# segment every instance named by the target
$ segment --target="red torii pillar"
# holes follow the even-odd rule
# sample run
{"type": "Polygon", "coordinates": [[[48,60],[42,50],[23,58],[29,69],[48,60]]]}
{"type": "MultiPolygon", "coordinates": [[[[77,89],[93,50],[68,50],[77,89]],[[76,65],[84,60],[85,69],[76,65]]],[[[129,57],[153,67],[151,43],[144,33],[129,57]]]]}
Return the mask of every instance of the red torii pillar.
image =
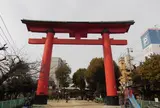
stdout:
{"type": "Polygon", "coordinates": [[[53,44],[52,43],[54,36],[54,31],[52,30],[48,30],[47,33],[44,50],[42,61],[41,66],[40,75],[39,73],[39,78],[38,82],[36,95],[48,95],[48,85],[49,75],[50,67],[52,52],[52,48],[53,44]]]}
{"type": "MultiPolygon", "coordinates": [[[[109,31],[106,29],[104,29],[103,33],[102,31],[103,44],[104,60],[105,75],[106,81],[106,85],[107,83],[106,88],[107,95],[108,97],[104,100],[106,100],[106,104],[113,105],[118,105],[117,89],[116,84],[115,74],[114,70],[114,66],[112,57],[111,46],[111,42],[109,36],[109,31]]],[[[117,44],[119,43],[121,42],[117,42],[117,44]]],[[[127,42],[126,43],[127,45],[127,42]]]]}
{"type": "Polygon", "coordinates": [[[104,57],[105,74],[106,82],[106,88],[107,104],[110,105],[118,105],[117,90],[115,78],[114,68],[111,49],[111,45],[125,45],[127,44],[127,40],[117,40],[111,39],[109,38],[109,34],[118,33],[124,33],[128,31],[130,26],[130,25],[134,24],[134,21],[114,22],[63,22],[43,21],[23,20],[21,21],[26,24],[29,31],[46,33],[47,31],[47,35],[46,38],[38,39],[29,39],[29,44],[45,44],[45,46],[42,60],[41,69],[39,77],[37,90],[36,95],[36,102],[34,103],[41,104],[47,104],[48,86],[48,82],[49,76],[50,66],[52,51],[52,45],[55,44],[61,44],[82,45],[103,45],[104,57]],[[75,37],[75,39],[62,39],[54,38],[54,33],[69,33],[70,37],[75,37]],[[87,38],[87,33],[101,33],[102,37],[102,39],[81,39],[83,36],[83,38],[87,38]]]}

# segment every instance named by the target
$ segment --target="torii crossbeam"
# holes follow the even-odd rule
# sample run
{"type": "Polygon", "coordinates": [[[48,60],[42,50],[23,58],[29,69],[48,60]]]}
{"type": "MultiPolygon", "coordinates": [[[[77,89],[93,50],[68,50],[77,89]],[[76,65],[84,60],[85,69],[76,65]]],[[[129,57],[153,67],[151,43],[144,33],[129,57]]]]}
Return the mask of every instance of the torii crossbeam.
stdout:
{"type": "Polygon", "coordinates": [[[104,56],[105,76],[106,80],[106,94],[108,102],[108,104],[112,105],[116,105],[118,100],[117,99],[117,89],[115,79],[115,75],[114,71],[112,55],[111,50],[111,45],[127,45],[127,40],[114,40],[113,38],[109,38],[109,35],[112,34],[126,33],[129,29],[132,24],[134,24],[134,21],[130,21],[102,22],[70,22],[50,21],[45,21],[29,20],[25,20],[25,19],[21,21],[26,24],[28,29],[28,31],[34,32],[47,33],[47,36],[43,38],[39,39],[34,38],[30,39],[29,40],[29,44],[45,44],[43,56],[42,60],[41,71],[39,76],[38,85],[36,93],[36,97],[37,103],[42,104],[46,104],[47,102],[48,88],[48,83],[50,67],[51,58],[52,52],[52,48],[53,44],[61,44],[82,45],[101,45],[103,46],[104,56]],[[55,33],[68,33],[71,38],[72,36],[72,39],[59,39],[54,37],[55,33]],[[81,39],[83,38],[87,38],[88,33],[89,34],[101,34],[103,38],[97,39],[81,39]]]}

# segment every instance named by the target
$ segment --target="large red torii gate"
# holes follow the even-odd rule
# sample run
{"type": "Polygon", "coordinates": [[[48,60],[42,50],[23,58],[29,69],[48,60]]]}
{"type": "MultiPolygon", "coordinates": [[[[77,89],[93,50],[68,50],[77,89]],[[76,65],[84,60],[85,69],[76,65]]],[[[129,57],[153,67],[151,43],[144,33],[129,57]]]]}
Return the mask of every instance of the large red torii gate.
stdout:
{"type": "Polygon", "coordinates": [[[126,21],[106,22],[70,22],[50,21],[46,21],[28,20],[24,20],[26,19],[22,20],[22,23],[24,23],[27,25],[28,31],[35,32],[45,33],[48,35],[44,38],[38,39],[35,38],[29,39],[29,44],[45,44],[40,73],[39,77],[37,90],[36,93],[36,98],[37,102],[36,103],[42,104],[46,104],[47,102],[48,88],[48,83],[50,67],[51,58],[52,52],[52,48],[53,44],[62,44],[83,45],[103,45],[104,57],[105,74],[106,82],[106,94],[108,98],[107,100],[111,102],[108,103],[113,105],[117,104],[117,90],[116,86],[114,69],[113,64],[111,49],[111,45],[127,45],[127,40],[114,40],[113,38],[109,38],[109,34],[116,34],[128,32],[129,29],[132,24],[134,24],[134,21],[126,21]],[[73,39],[59,39],[54,37],[55,33],[69,33],[69,36],[75,38],[73,39]],[[97,39],[80,39],[83,38],[87,38],[87,34],[101,34],[103,38],[97,39]]]}

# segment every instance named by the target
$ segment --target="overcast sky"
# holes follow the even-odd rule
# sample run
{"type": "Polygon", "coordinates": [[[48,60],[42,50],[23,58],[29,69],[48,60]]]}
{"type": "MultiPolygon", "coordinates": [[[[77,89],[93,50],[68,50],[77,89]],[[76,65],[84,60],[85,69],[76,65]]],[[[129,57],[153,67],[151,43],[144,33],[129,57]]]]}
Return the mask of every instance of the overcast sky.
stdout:
{"type": "MultiPolygon", "coordinates": [[[[8,29],[16,45],[20,49],[22,49],[23,55],[25,55],[31,60],[36,60],[41,58],[43,53],[44,45],[28,45],[28,37],[41,37],[46,35],[44,34],[35,34],[28,32],[26,26],[21,23],[21,19],[45,20],[60,21],[113,21],[134,20],[135,23],[130,29],[128,33],[119,35],[110,35],[116,39],[128,39],[128,46],[112,46],[113,58],[116,62],[119,57],[127,52],[126,47],[133,48],[134,53],[131,53],[135,58],[134,62],[137,63],[143,59],[142,47],[141,44],[140,37],[148,28],[152,28],[156,25],[160,25],[160,0],[0,0],[0,14],[5,22],[8,29]]],[[[92,58],[97,57],[103,57],[102,46],[74,46],[54,45],[53,50],[52,57],[60,57],[65,60],[66,60],[72,69],[72,72],[75,72],[79,68],[86,68],[92,58]]],[[[99,38],[101,35],[90,35],[89,38],[99,38]]],[[[0,25],[3,30],[5,30],[4,25],[3,27],[2,22],[0,19],[0,25]]],[[[61,35],[56,34],[56,36],[63,37],[69,37],[63,34],[61,35]]],[[[1,44],[5,43],[0,35],[0,40],[1,44]]],[[[10,38],[6,31],[5,32],[8,38],[10,38]]],[[[0,31],[1,35],[3,33],[0,31]]],[[[11,40],[9,41],[13,44],[11,40]]]]}

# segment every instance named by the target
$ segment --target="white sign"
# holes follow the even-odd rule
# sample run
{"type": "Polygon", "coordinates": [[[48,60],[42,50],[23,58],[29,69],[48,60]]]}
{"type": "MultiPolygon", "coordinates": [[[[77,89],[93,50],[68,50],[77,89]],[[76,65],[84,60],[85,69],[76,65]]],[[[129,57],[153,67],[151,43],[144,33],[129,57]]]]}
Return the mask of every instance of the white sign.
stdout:
{"type": "Polygon", "coordinates": [[[149,42],[147,37],[144,37],[143,40],[144,48],[149,42]]]}
{"type": "Polygon", "coordinates": [[[159,102],[158,98],[155,98],[155,102],[159,102]]]}

